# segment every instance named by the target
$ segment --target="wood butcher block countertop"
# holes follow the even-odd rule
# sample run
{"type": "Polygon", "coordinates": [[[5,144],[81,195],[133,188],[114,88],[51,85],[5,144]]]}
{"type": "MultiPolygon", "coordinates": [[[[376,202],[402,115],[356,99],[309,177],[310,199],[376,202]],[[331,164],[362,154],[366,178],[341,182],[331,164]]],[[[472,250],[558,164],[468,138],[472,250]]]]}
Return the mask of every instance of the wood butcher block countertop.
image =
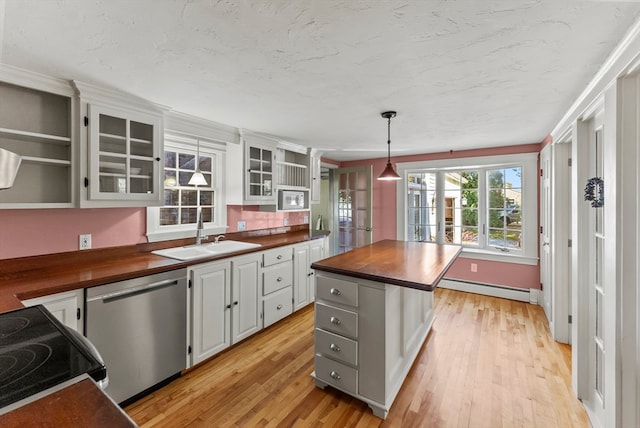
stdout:
{"type": "MultiPolygon", "coordinates": [[[[87,250],[64,253],[0,260],[0,313],[23,307],[21,300],[91,287],[182,268],[201,263],[303,242],[326,236],[327,232],[310,232],[307,225],[225,234],[227,239],[262,244],[258,248],[195,260],[183,261],[163,257],[150,252],[155,250],[194,244],[194,238],[129,246],[87,250]]],[[[132,426],[131,421],[89,380],[68,387],[0,416],[0,426],[81,426],[85,427],[122,426],[132,426]],[[77,417],[79,424],[71,423],[64,417],[77,417]],[[51,417],[61,423],[48,424],[51,417]],[[108,419],[90,418],[92,414],[108,419]],[[28,418],[28,424],[22,422],[28,418]]]]}
{"type": "Polygon", "coordinates": [[[384,240],[313,263],[311,267],[317,270],[335,273],[380,282],[429,291],[433,291],[449,267],[461,251],[461,247],[456,245],[443,245],[432,243],[384,240]]]}

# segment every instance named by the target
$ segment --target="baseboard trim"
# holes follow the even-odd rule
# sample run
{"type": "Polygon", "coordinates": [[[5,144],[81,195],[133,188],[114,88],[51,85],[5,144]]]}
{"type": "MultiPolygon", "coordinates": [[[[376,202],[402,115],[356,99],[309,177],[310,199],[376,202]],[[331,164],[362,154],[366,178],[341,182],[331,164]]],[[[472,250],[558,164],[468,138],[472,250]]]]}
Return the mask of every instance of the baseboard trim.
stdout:
{"type": "Polygon", "coordinates": [[[538,290],[532,289],[521,289],[509,287],[466,281],[445,278],[440,281],[438,287],[455,290],[496,297],[536,304],[538,303],[538,290]]]}

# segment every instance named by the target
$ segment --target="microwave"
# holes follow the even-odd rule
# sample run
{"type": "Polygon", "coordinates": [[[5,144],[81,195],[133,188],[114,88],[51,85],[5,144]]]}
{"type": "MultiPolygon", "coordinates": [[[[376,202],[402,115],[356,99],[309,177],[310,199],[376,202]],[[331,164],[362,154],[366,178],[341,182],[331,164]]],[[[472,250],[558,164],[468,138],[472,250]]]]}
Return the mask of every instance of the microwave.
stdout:
{"type": "Polygon", "coordinates": [[[278,190],[278,211],[284,211],[309,210],[309,192],[305,190],[278,190]]]}

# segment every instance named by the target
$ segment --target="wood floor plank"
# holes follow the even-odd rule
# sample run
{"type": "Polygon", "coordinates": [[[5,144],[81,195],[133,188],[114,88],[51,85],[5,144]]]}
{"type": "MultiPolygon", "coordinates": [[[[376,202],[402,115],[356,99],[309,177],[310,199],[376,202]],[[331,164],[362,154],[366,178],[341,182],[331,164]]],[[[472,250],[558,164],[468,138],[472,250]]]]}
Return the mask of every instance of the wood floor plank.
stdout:
{"type": "Polygon", "coordinates": [[[366,404],[332,388],[317,389],[310,374],[313,370],[313,306],[308,307],[189,371],[170,384],[126,408],[126,412],[142,427],[427,427],[431,428],[446,427],[486,428],[507,427],[590,427],[585,410],[571,390],[571,347],[553,342],[542,308],[536,305],[436,288],[434,326],[385,421],[374,416],[366,404]]]}

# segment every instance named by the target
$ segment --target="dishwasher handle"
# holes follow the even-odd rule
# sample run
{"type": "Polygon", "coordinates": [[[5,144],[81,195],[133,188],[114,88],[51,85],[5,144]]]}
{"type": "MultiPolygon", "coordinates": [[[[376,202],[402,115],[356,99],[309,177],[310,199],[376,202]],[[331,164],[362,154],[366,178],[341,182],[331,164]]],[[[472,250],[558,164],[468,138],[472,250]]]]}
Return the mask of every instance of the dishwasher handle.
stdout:
{"type": "Polygon", "coordinates": [[[142,294],[146,293],[165,287],[174,285],[178,283],[177,278],[172,280],[166,280],[144,285],[140,287],[134,287],[127,289],[109,293],[86,300],[89,301],[101,300],[106,303],[142,294]]]}

